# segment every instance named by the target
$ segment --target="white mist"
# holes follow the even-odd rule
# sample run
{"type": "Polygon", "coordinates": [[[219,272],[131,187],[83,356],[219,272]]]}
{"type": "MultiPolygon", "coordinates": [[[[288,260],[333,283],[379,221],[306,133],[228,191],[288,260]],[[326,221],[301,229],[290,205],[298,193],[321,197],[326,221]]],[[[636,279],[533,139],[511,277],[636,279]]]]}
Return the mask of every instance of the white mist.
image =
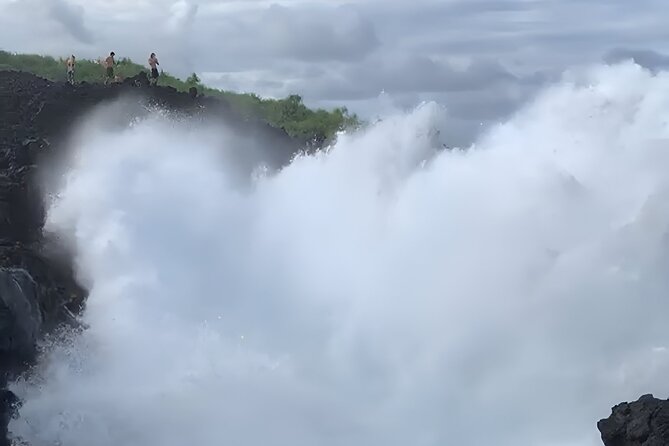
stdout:
{"type": "Polygon", "coordinates": [[[80,278],[92,288],[84,319],[91,329],[46,354],[35,379],[13,385],[26,404],[9,429],[35,446],[59,443],[68,446],[163,446],[180,445],[291,446],[598,445],[597,420],[608,415],[611,405],[650,391],[664,397],[669,390],[667,235],[669,224],[669,76],[654,76],[634,65],[597,68],[551,87],[508,122],[493,129],[468,152],[434,152],[428,132],[442,117],[431,103],[407,115],[390,117],[361,134],[343,136],[330,153],[298,158],[283,171],[255,180],[251,188],[239,186],[235,166],[225,162],[211,138],[167,121],[150,120],[116,134],[89,126],[74,148],[75,162],[49,214],[48,227],[74,243],[80,278]]]}

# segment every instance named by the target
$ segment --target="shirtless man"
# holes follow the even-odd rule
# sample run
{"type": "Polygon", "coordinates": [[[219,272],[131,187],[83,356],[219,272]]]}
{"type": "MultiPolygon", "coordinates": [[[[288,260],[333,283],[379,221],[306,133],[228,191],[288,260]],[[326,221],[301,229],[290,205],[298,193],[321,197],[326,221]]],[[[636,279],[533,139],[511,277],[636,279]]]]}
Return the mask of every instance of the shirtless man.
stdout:
{"type": "Polygon", "coordinates": [[[106,69],[106,74],[104,84],[107,85],[110,80],[114,79],[114,63],[115,63],[114,59],[115,53],[112,51],[109,56],[105,59],[104,65],[106,69]]]}
{"type": "Polygon", "coordinates": [[[72,55],[66,60],[67,72],[67,80],[70,84],[74,85],[74,80],[75,68],[76,60],[74,55],[72,55]]]}
{"type": "Polygon", "coordinates": [[[156,56],[155,53],[151,53],[151,54],[148,60],[148,64],[150,65],[151,69],[150,84],[152,85],[156,85],[158,80],[159,74],[157,67],[159,65],[160,65],[156,56]]]}

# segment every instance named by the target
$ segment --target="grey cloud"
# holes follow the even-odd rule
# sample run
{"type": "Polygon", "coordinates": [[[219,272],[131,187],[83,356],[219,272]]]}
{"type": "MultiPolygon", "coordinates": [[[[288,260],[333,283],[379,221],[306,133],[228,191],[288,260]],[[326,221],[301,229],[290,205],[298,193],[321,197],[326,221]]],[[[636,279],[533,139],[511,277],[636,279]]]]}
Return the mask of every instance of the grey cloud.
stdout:
{"type": "Polygon", "coordinates": [[[382,90],[394,94],[413,93],[435,93],[453,91],[471,91],[518,83],[520,79],[496,62],[482,59],[473,61],[465,68],[457,68],[449,63],[418,55],[401,55],[392,57],[385,55],[368,59],[363,63],[344,66],[339,70],[333,69],[316,78],[304,80],[297,88],[322,99],[332,99],[336,97],[351,99],[369,98],[378,94],[382,90]]]}
{"type": "Polygon", "coordinates": [[[187,2],[189,1],[181,0],[173,4],[170,9],[170,16],[167,25],[169,31],[174,32],[186,31],[190,30],[198,12],[199,6],[198,4],[187,2]]]}
{"type": "Polygon", "coordinates": [[[475,1],[458,1],[448,2],[426,1],[413,8],[408,8],[404,2],[392,2],[386,7],[379,4],[362,4],[359,9],[373,18],[378,34],[384,43],[409,52],[454,57],[469,57],[486,56],[509,60],[520,60],[533,64],[536,69],[562,69],[571,64],[592,62],[611,47],[651,43],[664,33],[664,25],[656,11],[667,7],[654,0],[642,0],[633,5],[628,2],[616,1],[605,3],[594,1],[581,2],[557,0],[517,1],[475,1]]]}
{"type": "Polygon", "coordinates": [[[245,92],[251,92],[263,94],[270,92],[284,91],[285,87],[285,82],[279,79],[283,76],[277,76],[273,79],[266,75],[254,76],[250,73],[246,72],[241,74],[227,73],[203,73],[201,77],[205,84],[216,86],[223,89],[245,92]]]}
{"type": "Polygon", "coordinates": [[[97,37],[91,30],[91,26],[86,23],[83,6],[64,0],[21,0],[19,1],[0,1],[0,40],[4,42],[4,48],[11,51],[36,53],[57,56],[61,56],[82,48],[90,48],[90,44],[97,42],[97,37]]]}
{"type": "Polygon", "coordinates": [[[70,35],[79,41],[83,43],[89,44],[95,41],[94,35],[86,25],[84,18],[84,8],[78,5],[73,5],[64,0],[50,0],[49,14],[52,19],[61,24],[70,35]]]}
{"type": "MultiPolygon", "coordinates": [[[[180,76],[185,76],[197,70],[197,53],[193,49],[197,47],[194,30],[200,10],[200,5],[186,0],[180,0],[172,3],[167,12],[167,18],[162,30],[158,27],[155,32],[157,38],[152,52],[156,51],[162,65],[167,61],[168,71],[180,76]]],[[[142,58],[146,59],[146,55],[142,58]]]]}
{"type": "Polygon", "coordinates": [[[263,21],[265,25],[263,37],[267,39],[267,44],[279,54],[301,60],[312,61],[335,60],[359,60],[378,46],[379,42],[372,24],[349,7],[341,7],[331,10],[321,8],[310,10],[297,10],[277,5],[273,5],[263,13],[263,21]]]}
{"type": "Polygon", "coordinates": [[[608,63],[617,63],[626,60],[632,60],[636,63],[646,68],[653,70],[660,70],[669,68],[669,56],[651,50],[622,48],[617,48],[608,52],[604,57],[604,61],[608,63]]]}
{"type": "Polygon", "coordinates": [[[208,57],[203,62],[203,71],[225,70],[232,66],[251,64],[267,66],[270,62],[278,60],[289,60],[301,62],[318,63],[329,61],[359,61],[378,48],[380,43],[372,22],[357,12],[354,8],[347,6],[332,7],[328,6],[291,7],[274,4],[260,9],[210,17],[204,17],[198,24],[200,33],[199,42],[211,48],[211,41],[220,43],[215,50],[216,58],[208,57]]]}

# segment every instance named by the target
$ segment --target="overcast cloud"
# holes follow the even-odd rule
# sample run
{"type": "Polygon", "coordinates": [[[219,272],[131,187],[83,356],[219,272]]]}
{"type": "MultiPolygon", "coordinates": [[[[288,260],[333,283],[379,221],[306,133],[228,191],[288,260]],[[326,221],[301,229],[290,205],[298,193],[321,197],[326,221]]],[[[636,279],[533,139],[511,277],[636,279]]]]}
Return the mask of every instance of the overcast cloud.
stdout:
{"type": "Polygon", "coordinates": [[[4,50],[99,57],[113,50],[121,57],[128,56],[143,63],[151,51],[158,53],[163,68],[182,77],[196,71],[210,85],[225,89],[255,92],[263,96],[280,97],[297,92],[312,106],[345,105],[369,118],[386,105],[409,107],[423,100],[435,100],[444,104],[453,118],[478,124],[493,121],[513,110],[546,81],[570,67],[604,61],[615,62],[629,58],[657,70],[668,66],[669,34],[663,19],[669,7],[658,0],[623,1],[565,0],[311,0],[225,0],[0,0],[0,42],[4,50]]]}

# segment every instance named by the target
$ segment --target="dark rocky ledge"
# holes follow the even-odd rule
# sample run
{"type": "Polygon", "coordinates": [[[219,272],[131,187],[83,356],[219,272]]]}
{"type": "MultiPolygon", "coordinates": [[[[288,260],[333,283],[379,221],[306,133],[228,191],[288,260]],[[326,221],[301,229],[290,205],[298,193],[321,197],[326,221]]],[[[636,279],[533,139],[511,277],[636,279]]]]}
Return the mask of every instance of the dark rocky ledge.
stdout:
{"type": "Polygon", "coordinates": [[[655,398],[651,393],[643,396],[636,401],[630,403],[624,402],[613,407],[611,415],[607,418],[600,420],[597,424],[604,446],[664,446],[669,445],[669,400],[662,400],[655,398]]]}

